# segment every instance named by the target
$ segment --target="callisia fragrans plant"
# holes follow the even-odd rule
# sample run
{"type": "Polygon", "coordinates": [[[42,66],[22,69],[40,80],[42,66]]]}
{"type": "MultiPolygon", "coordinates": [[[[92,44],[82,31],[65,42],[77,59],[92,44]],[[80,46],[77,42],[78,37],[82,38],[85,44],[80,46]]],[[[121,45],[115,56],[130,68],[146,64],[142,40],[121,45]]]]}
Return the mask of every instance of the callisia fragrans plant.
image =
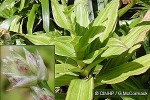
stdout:
{"type": "Polygon", "coordinates": [[[50,89],[46,82],[47,80],[48,82],[48,71],[38,50],[36,50],[36,55],[35,55],[31,53],[27,50],[24,47],[23,49],[25,53],[26,59],[25,59],[19,54],[11,47],[9,48],[10,54],[10,55],[3,59],[2,62],[2,74],[4,74],[12,84],[13,86],[13,88],[18,87],[26,87],[30,88],[35,91],[34,95],[34,98],[36,97],[36,98],[35,100],[50,100],[54,100],[54,95],[50,95],[53,93],[47,92],[41,92],[41,94],[39,95],[38,93],[40,92],[38,91],[44,91],[36,86],[40,85],[42,89],[43,88],[46,86],[47,88],[49,88],[44,90],[49,91],[50,89]],[[40,99],[41,98],[42,93],[47,93],[43,96],[45,96],[45,99],[40,99]],[[43,82],[45,84],[42,86],[43,82]],[[36,93],[37,95],[38,96],[36,96],[35,95],[36,93]],[[38,97],[39,97],[39,99],[38,99],[37,99],[38,97]],[[49,97],[46,97],[47,96],[49,97]]]}

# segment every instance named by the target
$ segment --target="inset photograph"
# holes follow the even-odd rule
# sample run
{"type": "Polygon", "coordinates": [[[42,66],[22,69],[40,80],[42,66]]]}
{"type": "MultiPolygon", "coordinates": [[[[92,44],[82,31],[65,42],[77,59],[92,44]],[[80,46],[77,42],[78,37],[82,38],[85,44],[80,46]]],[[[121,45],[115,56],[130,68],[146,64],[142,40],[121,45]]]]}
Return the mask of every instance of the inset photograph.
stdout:
{"type": "Polygon", "coordinates": [[[13,46],[9,45],[11,46],[0,46],[1,53],[0,58],[0,67],[1,71],[0,78],[1,100],[55,100],[54,91],[54,51],[54,46],[32,46],[34,45],[28,46],[24,45],[20,46],[13,46]]]}

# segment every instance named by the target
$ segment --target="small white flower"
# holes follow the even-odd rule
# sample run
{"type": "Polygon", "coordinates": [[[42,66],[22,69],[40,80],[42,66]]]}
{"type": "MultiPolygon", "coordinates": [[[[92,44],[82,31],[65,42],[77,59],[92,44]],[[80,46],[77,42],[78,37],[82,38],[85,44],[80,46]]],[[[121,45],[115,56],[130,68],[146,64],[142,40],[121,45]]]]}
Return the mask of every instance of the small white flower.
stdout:
{"type": "Polygon", "coordinates": [[[48,72],[44,63],[41,56],[40,55],[38,51],[37,50],[37,55],[35,56],[29,52],[29,51],[24,48],[23,48],[25,52],[26,58],[27,59],[25,59],[15,51],[14,51],[12,47],[8,50],[10,50],[11,55],[7,56],[6,58],[2,60],[2,64],[3,72],[2,72],[8,79],[13,85],[13,87],[27,87],[31,86],[36,85],[38,81],[43,80],[48,80],[48,72]]]}

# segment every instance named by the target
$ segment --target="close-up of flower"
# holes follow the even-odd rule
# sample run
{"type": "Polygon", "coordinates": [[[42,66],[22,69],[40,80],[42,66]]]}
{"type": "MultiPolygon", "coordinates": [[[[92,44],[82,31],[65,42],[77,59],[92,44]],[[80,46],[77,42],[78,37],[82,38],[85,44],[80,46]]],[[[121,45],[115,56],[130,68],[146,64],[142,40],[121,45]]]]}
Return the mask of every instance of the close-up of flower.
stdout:
{"type": "Polygon", "coordinates": [[[14,97],[10,99],[12,100],[54,100],[54,93],[53,95],[54,87],[54,77],[53,73],[54,61],[54,47],[52,46],[6,46],[2,46],[1,49],[4,52],[1,57],[1,67],[2,81],[2,86],[6,86],[6,87],[2,89],[2,100],[7,100],[11,98],[10,97],[6,95],[9,95],[13,93],[14,97]],[[18,96],[18,92],[16,91],[21,91],[18,96]],[[49,49],[52,52],[48,53],[49,49]],[[47,55],[47,57],[44,56],[47,55]]]}
{"type": "Polygon", "coordinates": [[[38,51],[37,50],[37,54],[36,56],[34,55],[24,48],[23,48],[25,52],[26,59],[25,59],[10,47],[10,55],[6,57],[6,58],[2,60],[2,67],[3,71],[2,72],[8,79],[13,85],[13,87],[26,87],[34,85],[36,85],[38,81],[43,80],[48,80],[48,73],[45,65],[38,51]]]}

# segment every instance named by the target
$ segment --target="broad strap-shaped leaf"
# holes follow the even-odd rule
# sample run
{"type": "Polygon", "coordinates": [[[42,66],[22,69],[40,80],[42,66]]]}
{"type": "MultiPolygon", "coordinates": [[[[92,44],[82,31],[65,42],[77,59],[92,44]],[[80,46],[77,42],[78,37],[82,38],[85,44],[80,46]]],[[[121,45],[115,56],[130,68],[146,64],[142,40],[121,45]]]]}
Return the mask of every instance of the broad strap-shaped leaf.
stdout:
{"type": "Polygon", "coordinates": [[[70,57],[76,57],[76,55],[73,44],[71,43],[73,40],[74,39],[70,36],[58,36],[60,37],[52,38],[50,42],[51,45],[55,45],[56,50],[56,54],[58,55],[70,57]]]}
{"type": "Polygon", "coordinates": [[[87,1],[85,0],[75,0],[75,4],[79,3],[75,9],[75,14],[76,12],[75,16],[76,14],[76,21],[79,25],[83,27],[87,27],[89,24],[89,15],[87,10],[87,6],[85,5],[87,5],[87,1]],[[79,2],[83,1],[82,2],[82,3],[79,2]]]}
{"type": "Polygon", "coordinates": [[[0,25],[0,30],[3,29],[8,30],[10,28],[12,21],[16,19],[18,16],[13,16],[3,21],[0,25]]]}
{"type": "Polygon", "coordinates": [[[127,46],[130,47],[143,41],[144,41],[144,39],[146,35],[146,34],[150,29],[150,22],[143,22],[141,23],[134,28],[130,30],[129,34],[127,36],[123,37],[122,38],[123,42],[126,43],[127,46]]]}
{"type": "Polygon", "coordinates": [[[80,38],[78,44],[76,46],[76,50],[79,57],[80,58],[82,59],[85,51],[91,42],[93,41],[100,36],[99,33],[102,33],[104,31],[105,27],[101,26],[94,26],[96,27],[91,27],[85,31],[84,35],[80,38]]]}
{"type": "Polygon", "coordinates": [[[23,36],[26,38],[34,44],[37,45],[46,45],[50,44],[50,39],[52,38],[48,37],[48,35],[43,33],[44,34],[34,35],[28,35],[28,34],[23,36]]]}
{"type": "Polygon", "coordinates": [[[115,27],[118,14],[119,0],[113,0],[108,4],[107,5],[104,9],[99,12],[98,17],[94,20],[93,25],[94,26],[105,26],[106,28],[104,32],[103,33],[99,33],[101,34],[100,37],[100,41],[102,42],[112,35],[113,31],[115,27]]]}
{"type": "Polygon", "coordinates": [[[77,5],[75,9],[76,23],[77,23],[76,26],[76,31],[79,35],[80,34],[84,31],[84,28],[88,26],[90,22],[89,20],[89,16],[87,8],[87,0],[75,0],[75,3],[73,4],[81,3],[77,5]],[[82,3],[79,2],[83,1],[82,2],[82,3]]]}
{"type": "Polygon", "coordinates": [[[49,32],[49,34],[41,32],[36,32],[32,34],[36,34],[35,35],[31,35],[27,34],[28,35],[22,35],[34,44],[37,45],[49,45],[50,44],[50,40],[54,39],[56,37],[60,36],[59,32],[57,31],[51,31],[53,32],[49,32]]]}
{"type": "Polygon", "coordinates": [[[88,55],[87,56],[85,60],[82,61],[87,64],[91,64],[100,54],[104,52],[105,49],[106,51],[106,47],[102,48],[100,48],[100,49],[93,52],[88,55]]]}
{"type": "Polygon", "coordinates": [[[50,19],[50,15],[49,4],[49,0],[40,0],[42,8],[42,15],[43,23],[43,27],[47,34],[48,33],[49,33],[50,19]]]}
{"type": "Polygon", "coordinates": [[[55,64],[55,73],[57,74],[58,73],[62,73],[72,71],[70,70],[77,68],[75,66],[68,64],[55,64]]]}
{"type": "Polygon", "coordinates": [[[65,86],[70,84],[71,80],[75,79],[79,79],[79,77],[78,76],[73,74],[69,72],[68,73],[64,73],[56,74],[55,77],[55,85],[56,87],[61,86],[65,86]]]}
{"type": "Polygon", "coordinates": [[[123,41],[122,42],[120,38],[110,38],[106,46],[110,47],[100,56],[104,57],[108,57],[114,55],[119,55],[124,52],[130,49],[128,47],[123,41]]]}
{"type": "Polygon", "coordinates": [[[38,4],[34,4],[32,8],[28,17],[27,28],[27,30],[28,34],[32,34],[33,27],[36,15],[36,11],[38,10],[39,5],[38,4]]]}
{"type": "Polygon", "coordinates": [[[130,24],[129,27],[132,28],[136,26],[142,19],[142,17],[138,17],[138,18],[133,19],[130,24]]]}
{"type": "Polygon", "coordinates": [[[71,43],[72,39],[71,37],[64,37],[63,39],[63,36],[58,36],[58,34],[57,36],[58,32],[51,32],[51,34],[45,34],[47,33],[35,35],[24,35],[25,38],[27,38],[33,43],[37,45],[55,45],[56,50],[56,54],[58,55],[70,57],[76,57],[76,53],[75,52],[74,47],[71,43]],[[68,39],[67,40],[63,42],[64,39],[68,39]]]}
{"type": "Polygon", "coordinates": [[[55,21],[57,25],[63,28],[68,29],[69,29],[69,23],[65,14],[64,13],[64,9],[63,5],[60,5],[57,0],[51,0],[52,10],[53,16],[55,21]]]}
{"type": "Polygon", "coordinates": [[[108,57],[114,55],[119,55],[128,50],[131,49],[131,48],[134,49],[132,51],[140,47],[140,44],[144,39],[146,35],[146,34],[150,29],[150,23],[148,22],[144,22],[131,29],[129,33],[128,35],[127,33],[127,35],[120,38],[111,38],[107,44],[106,46],[110,47],[102,54],[102,57],[108,57]],[[138,47],[133,48],[132,47],[133,47],[136,46],[138,47]]]}
{"type": "Polygon", "coordinates": [[[21,18],[20,16],[16,16],[16,17],[11,23],[9,31],[17,32],[18,34],[20,26],[20,22],[19,22],[21,18]]]}
{"type": "MultiPolygon", "coordinates": [[[[93,61],[93,62],[86,66],[86,68],[84,68],[84,71],[83,69],[81,75],[84,76],[88,77],[90,72],[92,71],[93,73],[93,69],[95,69],[97,65],[98,67],[98,64],[104,60],[104,58],[103,58],[97,57],[99,58],[95,58],[97,59],[93,61]]],[[[101,66],[99,66],[99,67],[100,67],[101,66]]],[[[99,68],[99,70],[100,70],[100,69],[99,68]]]]}
{"type": "MultiPolygon", "coordinates": [[[[124,0],[126,3],[128,2],[130,4],[126,5],[126,6],[120,9],[119,9],[119,17],[120,17],[125,14],[128,10],[131,9],[134,5],[135,4],[140,1],[139,0],[134,0],[131,2],[130,3],[127,0],[124,0]],[[127,1],[127,2],[126,1],[127,1]]],[[[145,1],[145,0],[144,0],[145,1]]]]}
{"type": "Polygon", "coordinates": [[[57,58],[57,61],[63,64],[67,64],[75,66],[77,66],[77,62],[73,59],[69,57],[58,55],[56,53],[55,58],[56,60],[57,58]]]}
{"type": "Polygon", "coordinates": [[[85,79],[73,79],[70,84],[69,87],[67,94],[66,100],[92,100],[93,98],[93,90],[94,82],[92,77],[88,79],[83,80],[85,79]]]}
{"type": "Polygon", "coordinates": [[[27,0],[21,0],[20,2],[20,6],[19,11],[20,11],[24,8],[25,2],[27,0]]]}
{"type": "Polygon", "coordinates": [[[21,11],[25,8],[29,6],[30,0],[21,0],[20,2],[20,6],[18,10],[21,11]]]}
{"type": "Polygon", "coordinates": [[[83,36],[81,38],[79,42],[79,46],[82,48],[87,46],[88,45],[98,37],[100,36],[99,33],[102,33],[105,29],[105,27],[101,26],[95,26],[97,27],[92,27],[88,29],[87,30],[83,36]]]}
{"type": "Polygon", "coordinates": [[[133,62],[126,63],[119,66],[116,66],[106,71],[98,76],[97,77],[95,83],[96,81],[96,85],[109,84],[113,84],[121,82],[125,80],[129,77],[134,75],[138,75],[143,73],[147,71],[150,67],[150,54],[148,54],[146,55],[141,57],[137,59],[132,61],[133,62]]]}
{"type": "Polygon", "coordinates": [[[60,36],[53,39],[58,42],[66,42],[66,43],[74,41],[72,40],[74,39],[70,36],[60,36]]]}
{"type": "Polygon", "coordinates": [[[57,42],[52,43],[52,45],[55,45],[56,51],[57,56],[58,55],[70,57],[76,57],[76,53],[75,52],[74,47],[71,43],[63,42],[59,42],[55,41],[57,42]]]}

